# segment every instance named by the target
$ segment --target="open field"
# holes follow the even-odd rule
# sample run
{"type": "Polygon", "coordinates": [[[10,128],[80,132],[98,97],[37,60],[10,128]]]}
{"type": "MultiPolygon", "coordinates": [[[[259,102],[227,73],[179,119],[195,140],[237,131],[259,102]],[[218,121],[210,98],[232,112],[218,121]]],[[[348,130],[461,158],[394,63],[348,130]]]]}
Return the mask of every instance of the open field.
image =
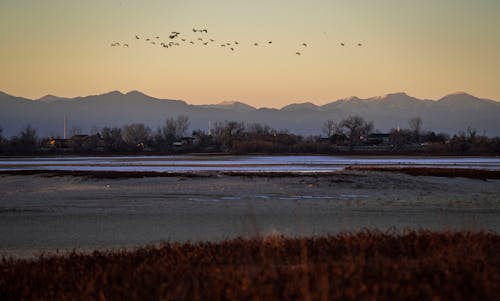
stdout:
{"type": "Polygon", "coordinates": [[[90,254],[73,253],[56,257],[41,257],[36,260],[3,260],[0,264],[0,299],[5,300],[420,300],[499,300],[500,293],[500,235],[483,232],[432,232],[426,231],[398,233],[365,232],[310,238],[288,238],[277,236],[249,239],[237,239],[216,243],[166,243],[131,251],[97,252],[90,254]]]}

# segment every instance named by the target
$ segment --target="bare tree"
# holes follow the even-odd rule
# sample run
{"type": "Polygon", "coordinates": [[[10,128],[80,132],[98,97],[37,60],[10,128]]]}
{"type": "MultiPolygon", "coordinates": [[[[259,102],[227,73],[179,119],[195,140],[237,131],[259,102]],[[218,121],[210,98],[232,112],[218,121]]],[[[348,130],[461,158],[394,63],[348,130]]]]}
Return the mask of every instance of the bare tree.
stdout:
{"type": "Polygon", "coordinates": [[[338,124],[333,120],[327,120],[323,125],[322,132],[329,138],[335,134],[339,133],[340,131],[338,124]]]}
{"type": "Polygon", "coordinates": [[[142,148],[146,142],[150,139],[151,132],[150,128],[141,123],[135,123],[133,124],[125,125],[123,129],[123,138],[126,143],[131,146],[138,148],[142,148]]]}
{"type": "Polygon", "coordinates": [[[107,127],[104,127],[101,132],[102,138],[104,141],[106,151],[116,152],[124,150],[123,149],[125,144],[122,137],[122,131],[120,128],[116,127],[111,128],[107,127]]]}
{"type": "Polygon", "coordinates": [[[169,145],[173,143],[174,141],[179,139],[186,135],[189,129],[190,122],[187,116],[183,115],[180,115],[176,118],[167,118],[164,125],[161,129],[161,138],[169,145]]]}
{"type": "Polygon", "coordinates": [[[359,144],[362,137],[368,135],[373,131],[374,127],[373,122],[368,122],[364,120],[361,116],[352,116],[348,118],[343,120],[339,123],[339,127],[342,132],[346,135],[349,141],[349,150],[352,150],[354,145],[359,144]]]}
{"type": "Polygon", "coordinates": [[[417,143],[421,140],[420,139],[422,128],[423,122],[421,118],[419,117],[414,117],[416,118],[412,118],[408,123],[410,130],[413,133],[414,139],[417,143]]]}
{"type": "Polygon", "coordinates": [[[256,123],[250,123],[246,128],[247,132],[250,134],[260,136],[265,136],[274,134],[276,131],[270,126],[266,124],[256,123]]]}
{"type": "Polygon", "coordinates": [[[230,150],[232,146],[234,140],[240,137],[244,131],[245,127],[243,122],[231,121],[226,121],[222,122],[216,122],[213,129],[212,135],[217,143],[225,150],[230,150]]]}

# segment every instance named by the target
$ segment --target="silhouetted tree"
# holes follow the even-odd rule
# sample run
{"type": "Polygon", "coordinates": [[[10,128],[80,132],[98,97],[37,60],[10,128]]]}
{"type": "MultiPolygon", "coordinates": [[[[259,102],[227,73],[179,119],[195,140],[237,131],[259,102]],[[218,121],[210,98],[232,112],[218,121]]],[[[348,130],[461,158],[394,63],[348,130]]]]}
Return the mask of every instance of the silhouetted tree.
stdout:
{"type": "Polygon", "coordinates": [[[101,135],[104,142],[104,147],[106,151],[111,152],[116,152],[123,151],[124,149],[125,143],[123,140],[122,135],[122,131],[120,128],[116,127],[110,128],[105,126],[102,130],[101,135]]]}
{"type": "Polygon", "coordinates": [[[396,128],[398,129],[391,129],[389,139],[389,143],[393,145],[394,149],[398,150],[402,150],[406,146],[410,144],[412,140],[414,132],[408,129],[402,129],[396,128]]]}
{"type": "Polygon", "coordinates": [[[143,124],[141,123],[132,123],[134,124],[125,125],[123,128],[123,138],[126,143],[133,149],[138,150],[142,150],[151,137],[151,129],[143,124]]]}
{"type": "Polygon", "coordinates": [[[216,143],[222,149],[220,150],[226,151],[231,150],[233,143],[235,139],[241,138],[245,128],[243,122],[231,121],[225,121],[223,122],[216,122],[213,129],[212,134],[216,143]]]}
{"type": "Polygon", "coordinates": [[[37,131],[31,125],[27,125],[19,134],[19,135],[10,139],[9,144],[9,152],[15,154],[21,154],[32,153],[38,150],[38,142],[37,131]]]}
{"type": "Polygon", "coordinates": [[[354,145],[356,145],[360,143],[362,137],[369,135],[373,131],[374,127],[373,122],[368,122],[364,120],[361,116],[352,116],[348,118],[341,121],[338,126],[340,130],[347,138],[349,142],[349,150],[352,151],[354,145]]]}
{"type": "Polygon", "coordinates": [[[174,142],[179,139],[186,135],[189,129],[190,122],[187,116],[183,115],[179,115],[177,118],[167,118],[164,125],[161,129],[161,132],[158,138],[169,146],[174,142]]]}
{"type": "Polygon", "coordinates": [[[3,129],[0,125],[0,153],[3,153],[4,149],[4,140],[2,135],[3,133],[3,129]]]}
{"type": "Polygon", "coordinates": [[[415,142],[419,143],[420,141],[420,137],[423,124],[423,122],[421,118],[420,117],[417,117],[413,118],[408,122],[409,128],[413,135],[414,141],[415,142]]]}

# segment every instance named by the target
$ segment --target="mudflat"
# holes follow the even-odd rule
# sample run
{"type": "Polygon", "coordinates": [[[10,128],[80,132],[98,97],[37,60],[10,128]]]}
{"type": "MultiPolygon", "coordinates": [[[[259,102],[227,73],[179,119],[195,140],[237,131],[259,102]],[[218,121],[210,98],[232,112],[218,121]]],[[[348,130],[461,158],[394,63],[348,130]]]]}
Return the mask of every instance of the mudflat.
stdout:
{"type": "Polygon", "coordinates": [[[244,237],[279,233],[289,236],[304,236],[370,229],[397,231],[408,229],[454,230],[487,230],[500,231],[500,180],[421,176],[390,172],[349,170],[325,174],[268,176],[245,174],[207,174],[203,176],[184,176],[133,178],[91,178],[82,176],[12,175],[0,175],[0,254],[20,256],[55,250],[133,247],[165,241],[217,241],[240,236],[244,237]]]}

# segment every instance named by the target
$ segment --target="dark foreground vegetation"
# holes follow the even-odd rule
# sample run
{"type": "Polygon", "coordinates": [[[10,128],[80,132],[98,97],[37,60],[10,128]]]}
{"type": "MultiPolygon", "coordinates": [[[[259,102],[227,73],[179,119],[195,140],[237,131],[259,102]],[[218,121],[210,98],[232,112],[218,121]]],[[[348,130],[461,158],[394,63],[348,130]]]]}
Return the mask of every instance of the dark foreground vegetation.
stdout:
{"type": "Polygon", "coordinates": [[[363,232],[324,237],[298,238],[287,238],[278,236],[250,239],[238,239],[215,243],[166,243],[160,246],[143,248],[132,251],[96,251],[90,254],[73,253],[55,257],[41,257],[35,260],[3,259],[0,264],[0,300],[7,300],[500,300],[500,235],[492,233],[410,231],[402,234],[373,232],[363,232]]]}
{"type": "Polygon", "coordinates": [[[413,154],[464,155],[500,155],[500,137],[490,137],[478,134],[477,130],[469,127],[451,136],[444,133],[437,133],[431,130],[423,130],[423,120],[417,117],[410,120],[407,128],[395,128],[385,133],[376,131],[373,123],[365,120],[359,116],[353,116],[339,121],[329,120],[325,122],[322,129],[318,129],[318,135],[306,137],[291,133],[286,130],[276,130],[267,125],[256,123],[246,124],[236,121],[214,122],[207,131],[199,130],[189,131],[190,125],[187,115],[175,118],[168,118],[163,125],[158,127],[156,131],[141,123],[128,124],[121,127],[105,127],[101,129],[93,128],[90,133],[85,133],[78,127],[73,128],[66,139],[66,133],[62,137],[38,137],[36,129],[28,125],[16,137],[2,137],[2,130],[0,126],[0,155],[44,155],[77,154],[102,155],[125,154],[129,155],[140,154],[218,153],[232,154],[390,154],[409,155],[413,154]]]}

